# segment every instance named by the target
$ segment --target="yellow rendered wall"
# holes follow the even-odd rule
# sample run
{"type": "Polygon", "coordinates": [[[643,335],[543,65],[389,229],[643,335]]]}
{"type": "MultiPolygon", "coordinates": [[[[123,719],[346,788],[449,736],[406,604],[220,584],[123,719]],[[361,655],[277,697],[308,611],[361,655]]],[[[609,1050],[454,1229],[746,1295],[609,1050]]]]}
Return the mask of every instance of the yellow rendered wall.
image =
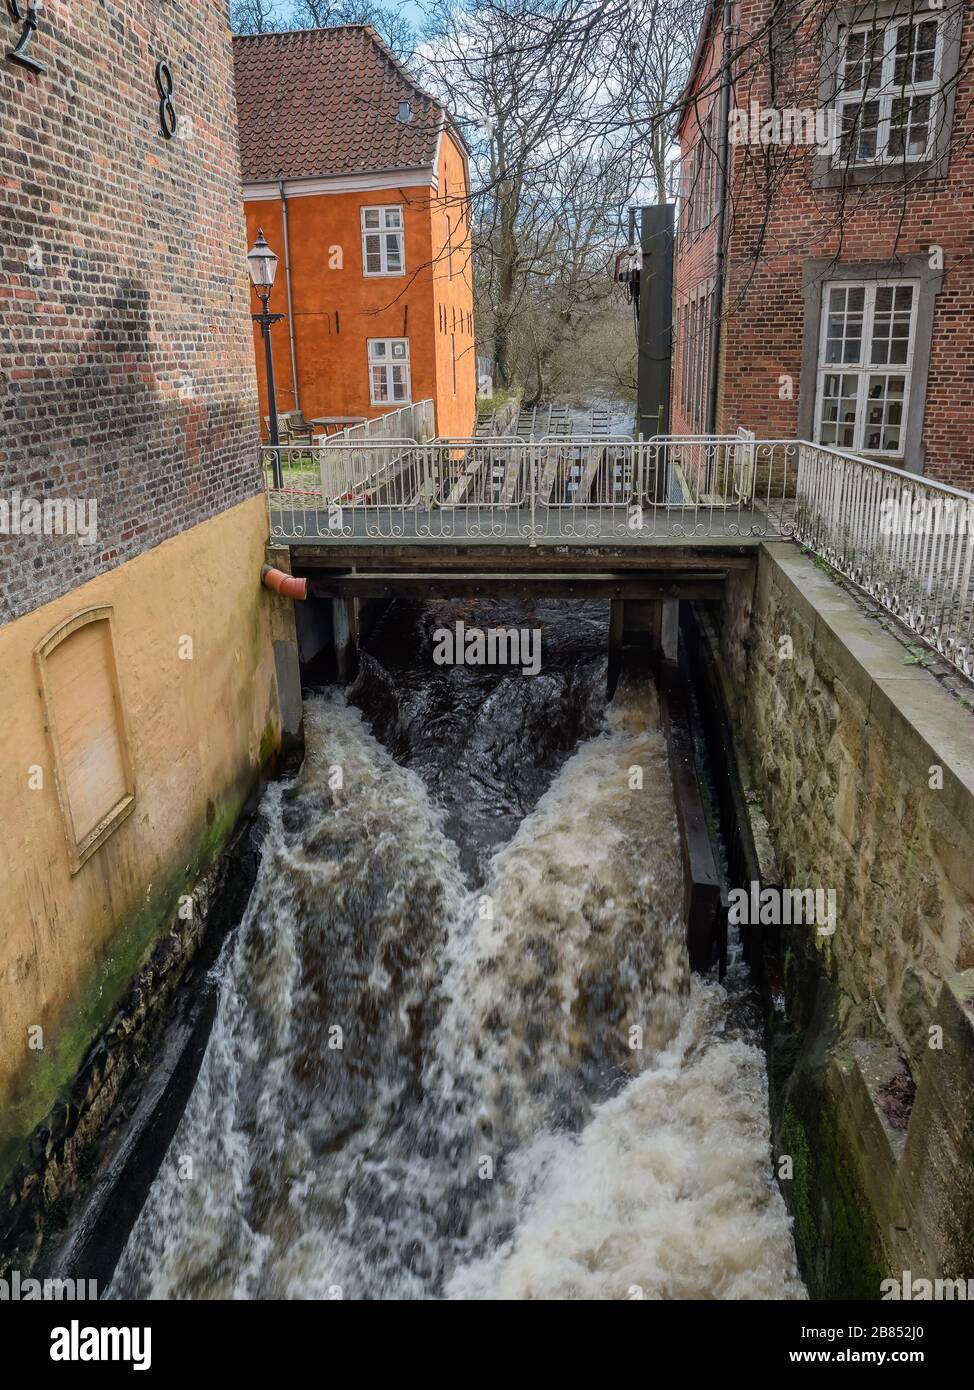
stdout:
{"type": "Polygon", "coordinates": [[[280,745],[280,731],[270,621],[272,597],[259,583],[267,531],[265,500],[259,495],[149,551],[0,629],[0,708],[3,712],[6,755],[0,762],[0,1177],[18,1140],[48,1113],[60,1087],[74,1075],[88,1045],[111,1017],[113,1008],[193,884],[219,850],[268,756],[280,745]],[[33,650],[52,629],[81,610],[100,603],[114,606],[115,649],[137,789],[134,810],[72,876],[33,650]],[[43,1050],[28,1047],[33,1025],[43,1027],[43,1050]],[[39,767],[44,785],[32,790],[39,767]]]}

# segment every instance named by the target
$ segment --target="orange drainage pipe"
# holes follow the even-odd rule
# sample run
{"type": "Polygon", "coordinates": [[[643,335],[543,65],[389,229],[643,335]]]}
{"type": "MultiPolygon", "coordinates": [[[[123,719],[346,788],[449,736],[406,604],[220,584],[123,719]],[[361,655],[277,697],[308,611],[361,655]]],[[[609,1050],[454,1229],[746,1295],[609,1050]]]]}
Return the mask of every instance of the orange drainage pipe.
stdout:
{"type": "Polygon", "coordinates": [[[264,585],[281,596],[297,600],[307,600],[307,579],[291,576],[280,570],[263,563],[261,570],[261,580],[264,585]]]}

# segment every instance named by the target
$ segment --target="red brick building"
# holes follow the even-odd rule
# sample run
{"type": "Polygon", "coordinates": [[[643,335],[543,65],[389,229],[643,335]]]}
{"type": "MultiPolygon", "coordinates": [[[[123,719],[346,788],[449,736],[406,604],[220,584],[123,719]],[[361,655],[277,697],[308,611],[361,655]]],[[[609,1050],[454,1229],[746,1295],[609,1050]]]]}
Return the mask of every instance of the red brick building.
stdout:
{"type": "Polygon", "coordinates": [[[707,6],[680,117],[681,187],[675,267],[672,432],[731,432],[742,424],[764,438],[808,438],[967,488],[974,488],[974,434],[970,425],[974,375],[974,86],[970,55],[974,39],[974,8],[949,0],[941,8],[911,0],[875,0],[856,5],[740,0],[707,6]]]}

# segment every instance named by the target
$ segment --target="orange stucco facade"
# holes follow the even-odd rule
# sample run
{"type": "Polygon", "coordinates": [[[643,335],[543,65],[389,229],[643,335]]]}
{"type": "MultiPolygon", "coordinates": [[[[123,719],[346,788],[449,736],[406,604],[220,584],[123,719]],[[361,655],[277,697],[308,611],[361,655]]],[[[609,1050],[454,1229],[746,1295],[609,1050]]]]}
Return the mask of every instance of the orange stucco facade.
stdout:
{"type": "MultiPolygon", "coordinates": [[[[471,434],[476,412],[476,382],[467,167],[463,152],[447,129],[443,131],[437,156],[437,186],[358,187],[353,191],[308,193],[298,186],[287,187],[287,216],[293,322],[285,320],[272,329],[278,412],[296,408],[289,333],[293,328],[297,381],[297,402],[305,417],[380,416],[403,402],[374,403],[370,389],[369,339],[408,339],[411,402],[433,399],[439,436],[471,434]],[[366,276],[363,263],[362,208],[402,208],[404,262],[402,272],[366,276]]],[[[248,197],[244,191],[249,243],[254,243],[259,227],[280,259],[270,306],[275,313],[288,313],[284,255],[283,209],[280,197],[248,197]]],[[[254,331],[262,420],[268,411],[263,347],[258,327],[254,331]]]]}

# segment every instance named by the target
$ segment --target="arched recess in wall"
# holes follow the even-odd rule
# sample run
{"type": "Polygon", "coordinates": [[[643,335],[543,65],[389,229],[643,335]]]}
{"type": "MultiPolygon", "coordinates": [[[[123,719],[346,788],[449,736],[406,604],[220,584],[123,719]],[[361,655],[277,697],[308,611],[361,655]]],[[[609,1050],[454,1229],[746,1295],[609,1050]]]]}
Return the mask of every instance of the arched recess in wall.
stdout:
{"type": "Polygon", "coordinates": [[[135,801],[135,787],[123,703],[115,657],[114,631],[111,606],[97,606],[79,612],[50,632],[35,649],[47,733],[53,757],[58,798],[65,830],[72,873],[76,873],[85,862],[131,812],[135,801]]]}

